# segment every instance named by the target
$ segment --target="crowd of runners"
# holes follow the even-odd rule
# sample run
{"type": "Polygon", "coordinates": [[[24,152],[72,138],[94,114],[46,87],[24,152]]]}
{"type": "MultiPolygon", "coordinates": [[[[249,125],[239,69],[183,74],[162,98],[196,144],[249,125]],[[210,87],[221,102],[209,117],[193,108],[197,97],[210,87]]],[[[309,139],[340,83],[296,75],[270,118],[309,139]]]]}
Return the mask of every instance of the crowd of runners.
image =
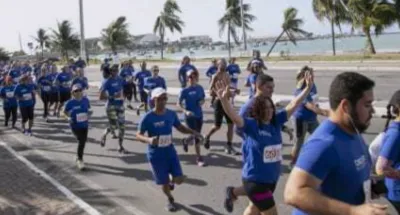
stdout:
{"type": "MultiPolygon", "coordinates": [[[[239,76],[241,70],[234,58],[215,60],[204,75],[211,79],[206,90],[199,83],[199,77],[203,75],[190,61],[189,57],[184,57],[177,76],[182,89],[178,98],[177,107],[185,116],[185,124],[181,123],[176,111],[167,108],[167,82],[159,74],[160,67],[154,65],[148,71],[146,61],[141,62],[139,70],[135,71],[132,60],[121,63],[105,59],[100,69],[104,79],[99,91],[99,100],[105,101],[105,113],[109,123],[101,138],[101,147],[105,146],[109,134],[119,142],[119,153],[125,153],[124,142],[125,129],[125,107],[136,111],[139,116],[144,109],[136,134],[136,139],[148,145],[147,157],[153,171],[154,179],[167,197],[167,211],[175,211],[177,207],[172,192],[176,186],[184,182],[184,176],[173,140],[173,128],[188,136],[182,140],[183,151],[188,152],[189,146],[194,145],[197,165],[206,167],[206,162],[201,154],[201,146],[210,149],[212,135],[220,129],[225,118],[227,129],[226,154],[243,155],[242,184],[225,188],[224,208],[229,212],[234,211],[234,202],[241,196],[247,196],[249,203],[243,214],[250,215],[271,215],[278,214],[273,195],[281,173],[282,149],[282,132],[287,133],[294,143],[291,155],[291,172],[284,191],[285,202],[295,208],[293,214],[381,215],[387,213],[387,206],[371,203],[371,199],[384,195],[400,212],[400,91],[395,93],[387,107],[388,118],[386,126],[371,146],[370,151],[361,134],[369,127],[374,110],[372,106],[374,82],[364,75],[353,72],[344,72],[334,77],[329,90],[330,111],[318,107],[318,96],[313,69],[306,66],[299,69],[295,76],[297,84],[294,88],[294,98],[288,105],[274,104],[272,97],[276,81],[267,72],[267,67],[256,51],[254,57],[245,69],[248,73],[245,84],[249,89],[249,98],[237,114],[234,108],[235,96],[241,93],[239,89],[239,76]],[[203,107],[208,93],[211,100],[210,107],[214,109],[214,125],[207,133],[203,133],[203,107]],[[242,138],[242,151],[236,150],[232,144],[234,132],[242,138]],[[317,115],[329,117],[319,124],[317,115]],[[294,132],[284,124],[292,120],[294,132]],[[133,107],[132,100],[140,105],[133,107]],[[306,139],[307,132],[312,135],[306,139]]],[[[72,60],[60,69],[52,61],[44,61],[33,64],[16,62],[0,62],[1,80],[0,96],[3,100],[4,126],[17,129],[18,109],[21,120],[21,132],[31,137],[34,124],[34,110],[38,97],[43,103],[43,117],[47,122],[52,117],[66,117],[78,143],[76,163],[79,169],[84,169],[83,155],[89,129],[91,110],[90,102],[85,92],[90,87],[84,74],[85,62],[72,60]]]]}

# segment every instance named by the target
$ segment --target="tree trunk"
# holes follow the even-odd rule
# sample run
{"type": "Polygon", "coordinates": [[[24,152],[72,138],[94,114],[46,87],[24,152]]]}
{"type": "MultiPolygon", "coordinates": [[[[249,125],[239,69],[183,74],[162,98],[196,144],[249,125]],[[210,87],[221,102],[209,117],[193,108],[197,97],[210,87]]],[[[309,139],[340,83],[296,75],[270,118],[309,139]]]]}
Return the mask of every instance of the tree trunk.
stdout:
{"type": "Polygon", "coordinates": [[[231,24],[229,20],[228,25],[228,35],[227,33],[228,39],[228,56],[230,60],[231,58],[231,30],[230,32],[231,24]]]}
{"type": "Polygon", "coordinates": [[[268,58],[270,54],[276,45],[278,41],[279,41],[283,34],[284,34],[285,30],[283,30],[281,34],[277,37],[272,46],[267,54],[267,56],[268,58]]]}
{"type": "Polygon", "coordinates": [[[331,28],[332,44],[333,56],[337,55],[336,54],[336,50],[335,39],[335,35],[334,22],[334,18],[332,15],[331,24],[331,28]]]}
{"type": "Polygon", "coordinates": [[[164,58],[164,54],[163,56],[164,52],[164,35],[161,35],[161,60],[165,59],[164,58]]]}
{"type": "Polygon", "coordinates": [[[41,53],[42,51],[41,56],[41,60],[45,59],[44,58],[44,48],[42,44],[41,49],[41,53]]]}
{"type": "Polygon", "coordinates": [[[68,51],[69,50],[65,50],[65,55],[68,63],[69,58],[68,51]]]}
{"type": "Polygon", "coordinates": [[[368,29],[364,29],[364,33],[366,34],[368,46],[369,46],[369,50],[371,54],[376,54],[376,52],[372,39],[369,27],[368,29]]]}

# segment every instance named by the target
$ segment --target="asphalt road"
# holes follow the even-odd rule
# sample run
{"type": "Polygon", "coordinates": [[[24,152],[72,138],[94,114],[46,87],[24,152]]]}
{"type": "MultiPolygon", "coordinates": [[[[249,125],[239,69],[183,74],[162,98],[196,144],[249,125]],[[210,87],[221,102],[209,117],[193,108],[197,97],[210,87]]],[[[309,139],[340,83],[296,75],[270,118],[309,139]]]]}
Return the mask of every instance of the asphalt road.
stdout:
{"type": "MultiPolygon", "coordinates": [[[[97,100],[97,89],[91,89],[88,94],[92,102],[93,114],[90,120],[90,131],[84,157],[88,170],[84,172],[77,172],[74,162],[77,144],[65,120],[57,119],[52,119],[50,123],[45,123],[41,117],[42,111],[42,106],[38,100],[36,111],[36,121],[33,130],[34,137],[27,137],[14,130],[4,129],[0,137],[3,141],[7,141],[12,147],[84,200],[104,214],[134,214],[138,215],[147,214],[167,214],[164,209],[165,199],[159,187],[154,184],[150,166],[146,159],[146,146],[142,143],[136,141],[134,136],[139,118],[133,111],[126,111],[127,126],[124,146],[130,153],[125,155],[119,155],[117,151],[117,140],[109,139],[105,148],[101,148],[99,144],[100,136],[108,124],[105,115],[103,103],[97,100]]],[[[198,167],[195,162],[194,149],[190,148],[188,153],[184,153],[179,140],[185,136],[173,131],[174,138],[184,173],[188,178],[182,186],[177,186],[173,194],[180,205],[180,210],[174,214],[204,215],[202,214],[218,215],[227,214],[223,207],[224,187],[230,185],[241,185],[241,156],[234,156],[226,155],[223,151],[225,142],[226,126],[212,137],[211,151],[202,150],[209,167],[198,167]]],[[[288,175],[289,152],[291,144],[287,136],[283,135],[284,146],[283,153],[282,174],[274,195],[278,206],[279,214],[285,215],[290,214],[291,208],[282,202],[283,189],[288,175]]],[[[383,129],[384,123],[382,119],[374,119],[370,128],[364,136],[368,143],[383,129]]],[[[204,110],[206,123],[203,127],[203,133],[207,133],[212,124],[212,109],[207,108],[204,110]]],[[[243,196],[235,205],[235,210],[232,214],[242,214],[248,202],[243,196]]],[[[170,96],[168,108],[175,109],[176,98],[170,96]]],[[[236,147],[240,147],[240,139],[235,136],[234,143],[236,147]]]]}
{"type": "MultiPolygon", "coordinates": [[[[375,93],[375,99],[378,101],[388,101],[394,92],[400,89],[398,80],[400,80],[400,72],[388,71],[381,71],[374,69],[367,71],[359,71],[372,79],[376,82],[375,93]]],[[[271,75],[275,80],[275,94],[292,95],[295,88],[295,78],[297,69],[284,69],[282,70],[268,70],[267,73],[271,75]]],[[[334,77],[343,71],[321,70],[316,70],[315,75],[315,81],[320,97],[328,97],[330,85],[334,77]]],[[[177,76],[177,70],[169,67],[165,68],[161,67],[160,76],[165,77],[168,87],[179,87],[180,85],[177,76]]],[[[89,81],[101,81],[102,79],[101,73],[98,69],[92,68],[87,68],[84,74],[88,77],[89,81]]],[[[239,78],[239,86],[243,94],[248,94],[248,88],[244,87],[244,86],[248,73],[243,71],[239,78]]],[[[207,89],[209,85],[209,80],[205,75],[206,69],[199,69],[201,73],[200,84],[207,89]]],[[[149,69],[152,65],[148,65],[149,69]]],[[[386,107],[386,104],[381,105],[386,107]]],[[[136,64],[135,68],[139,66],[136,64]]]]}

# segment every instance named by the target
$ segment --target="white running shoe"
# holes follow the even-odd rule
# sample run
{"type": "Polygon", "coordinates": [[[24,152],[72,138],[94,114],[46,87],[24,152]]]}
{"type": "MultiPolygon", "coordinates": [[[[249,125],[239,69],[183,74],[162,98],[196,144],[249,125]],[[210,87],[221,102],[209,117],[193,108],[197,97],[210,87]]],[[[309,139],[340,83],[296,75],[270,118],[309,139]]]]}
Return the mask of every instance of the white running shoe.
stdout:
{"type": "Polygon", "coordinates": [[[76,162],[78,169],[82,171],[85,167],[83,160],[81,160],[77,159],[76,162]]]}

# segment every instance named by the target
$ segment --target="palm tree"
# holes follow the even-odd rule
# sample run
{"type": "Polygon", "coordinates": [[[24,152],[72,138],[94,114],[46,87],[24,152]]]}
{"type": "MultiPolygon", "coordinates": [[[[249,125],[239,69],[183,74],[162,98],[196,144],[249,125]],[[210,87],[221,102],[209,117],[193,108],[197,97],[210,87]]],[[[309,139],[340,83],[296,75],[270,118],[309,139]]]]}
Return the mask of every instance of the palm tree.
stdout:
{"type": "Polygon", "coordinates": [[[110,24],[107,28],[102,30],[102,38],[103,42],[105,45],[110,47],[113,53],[117,52],[117,50],[119,46],[123,46],[127,47],[130,43],[130,34],[128,28],[128,24],[126,21],[126,17],[122,16],[121,16],[111,23],[110,24]]]}
{"type": "Polygon", "coordinates": [[[41,56],[43,60],[44,52],[44,47],[49,48],[50,46],[50,37],[47,35],[45,30],[41,28],[39,28],[37,32],[37,36],[35,37],[34,38],[39,45],[41,49],[42,54],[41,56]]]}
{"type": "Polygon", "coordinates": [[[0,61],[5,61],[9,60],[10,56],[9,57],[9,53],[7,53],[4,49],[0,47],[0,61]]]}
{"type": "Polygon", "coordinates": [[[159,35],[160,37],[161,49],[161,59],[163,59],[164,43],[165,39],[166,29],[169,29],[172,34],[175,30],[182,34],[182,28],[184,27],[184,23],[176,13],[181,11],[179,6],[175,0],[167,0],[164,4],[163,10],[161,11],[159,16],[156,19],[153,31],[154,33],[159,35]]]}
{"type": "MultiPolygon", "coordinates": [[[[241,9],[240,0],[226,0],[226,7],[224,15],[218,20],[219,29],[220,37],[227,30],[228,43],[228,47],[229,57],[231,57],[231,36],[235,43],[239,45],[239,38],[237,33],[237,29],[242,26],[241,9]]],[[[250,23],[256,19],[255,15],[250,14],[251,6],[248,4],[243,4],[244,27],[248,32],[254,30],[250,27],[250,23]]]]}
{"type": "Polygon", "coordinates": [[[66,20],[65,20],[60,23],[58,21],[57,25],[57,29],[52,29],[52,33],[53,32],[51,45],[56,49],[60,51],[62,56],[66,58],[67,59],[69,59],[68,52],[69,51],[73,51],[77,54],[78,54],[77,50],[79,49],[80,45],[79,37],[75,32],[74,34],[73,29],[70,22],[66,20]]]}
{"type": "Polygon", "coordinates": [[[332,45],[333,55],[336,55],[335,36],[335,25],[338,26],[340,31],[341,31],[341,24],[344,23],[351,23],[351,19],[343,5],[335,0],[313,0],[312,3],[314,14],[319,21],[324,21],[325,19],[329,21],[331,25],[332,45]]]}
{"type": "Polygon", "coordinates": [[[367,38],[367,45],[371,54],[376,54],[376,51],[373,42],[371,34],[371,30],[374,30],[375,35],[377,36],[381,34],[385,28],[392,26],[395,23],[399,21],[399,16],[396,10],[396,5],[386,0],[348,0],[347,6],[352,13],[357,15],[353,17],[353,28],[357,29],[361,29],[367,38]]]}
{"type": "Polygon", "coordinates": [[[267,55],[267,57],[268,57],[282,36],[286,33],[287,36],[290,41],[295,45],[297,45],[296,40],[296,36],[299,35],[308,36],[311,34],[310,33],[300,28],[303,24],[304,22],[301,18],[297,18],[297,15],[298,11],[296,8],[290,7],[284,11],[284,21],[282,25],[282,30],[281,34],[277,37],[274,43],[270,49],[267,55]]]}

